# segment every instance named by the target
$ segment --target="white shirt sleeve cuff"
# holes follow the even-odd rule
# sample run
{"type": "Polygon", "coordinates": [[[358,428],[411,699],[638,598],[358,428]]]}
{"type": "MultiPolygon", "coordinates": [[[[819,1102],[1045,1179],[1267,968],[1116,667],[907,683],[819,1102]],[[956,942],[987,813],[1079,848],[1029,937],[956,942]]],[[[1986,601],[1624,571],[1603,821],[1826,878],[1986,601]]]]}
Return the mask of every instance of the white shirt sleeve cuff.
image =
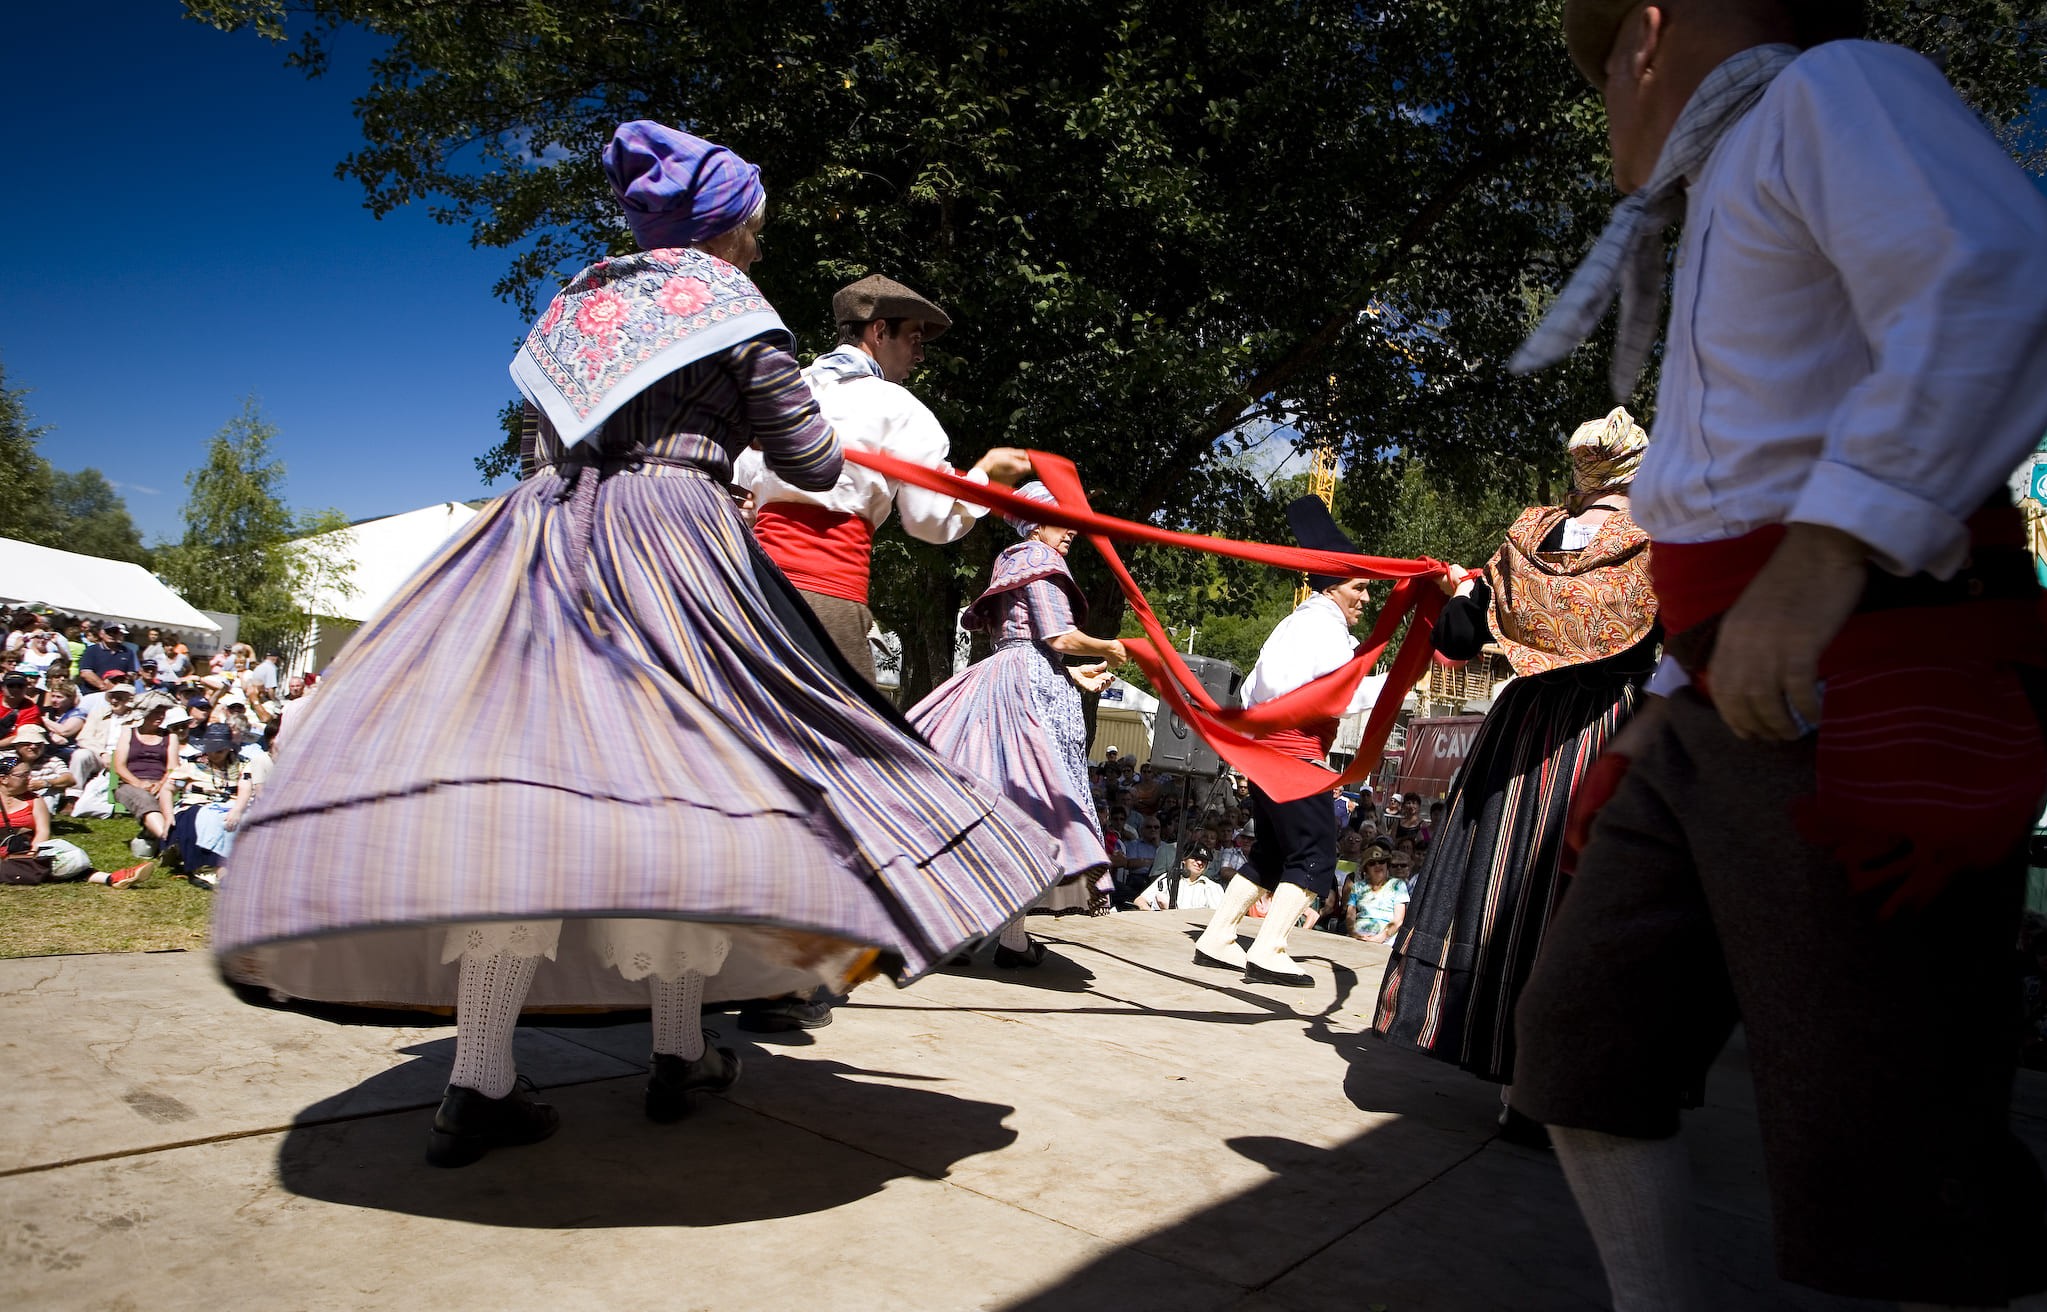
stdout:
{"type": "Polygon", "coordinates": [[[1667,697],[1680,689],[1690,685],[1691,680],[1680,664],[1669,655],[1665,655],[1644,687],[1645,695],[1667,697]]]}
{"type": "MultiPolygon", "coordinates": [[[[966,479],[979,485],[987,486],[990,480],[986,472],[977,468],[971,468],[965,471],[957,471],[966,479]]],[[[963,501],[955,503],[970,517],[977,520],[988,513],[988,507],[963,501]]]]}
{"type": "Polygon", "coordinates": [[[1967,526],[1944,507],[1836,461],[1817,461],[1786,521],[1821,525],[1849,533],[1867,545],[1875,562],[1902,576],[1926,571],[1943,578],[1953,575],[1968,554],[1967,526]]]}

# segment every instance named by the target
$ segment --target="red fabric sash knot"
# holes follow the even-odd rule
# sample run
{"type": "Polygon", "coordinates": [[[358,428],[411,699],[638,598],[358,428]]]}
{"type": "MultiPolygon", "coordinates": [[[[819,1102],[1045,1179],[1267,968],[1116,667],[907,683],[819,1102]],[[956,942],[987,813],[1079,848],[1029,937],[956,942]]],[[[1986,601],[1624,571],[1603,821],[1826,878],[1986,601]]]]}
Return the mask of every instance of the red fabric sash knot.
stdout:
{"type": "Polygon", "coordinates": [[[774,502],[757,510],[754,531],[763,549],[797,588],[866,605],[868,601],[874,530],[861,516],[802,502],[774,502]]]}
{"type": "MultiPolygon", "coordinates": [[[[1792,802],[1798,826],[1807,839],[1836,853],[1858,889],[1892,888],[1883,914],[1930,901],[1958,871],[1998,862],[2029,832],[2047,789],[2047,744],[2017,671],[2020,666],[2047,667],[2047,631],[2037,597],[1872,611],[1853,615],[1820,658],[1824,720],[1816,738],[1816,792],[1792,802]]],[[[1770,558],[1783,536],[1783,526],[1772,526],[1724,543],[1654,544],[1650,565],[1663,615],[1675,637],[1728,610],[1770,558]]],[[[2005,515],[1990,514],[1971,522],[1978,545],[2007,538],[2005,515]]],[[[1691,672],[1702,693],[1710,694],[1709,670],[1691,672]]]]}
{"type": "Polygon", "coordinates": [[[1086,534],[1106,562],[1147,637],[1122,640],[1132,659],[1143,669],[1157,695],[1225,759],[1276,801],[1290,801],[1367,779],[1379,761],[1405,692],[1419,679],[1431,656],[1431,632],[1445,599],[1435,580],[1451,568],[1429,558],[1406,560],[1251,543],[1178,532],[1096,513],[1089,505],[1075,466],[1064,457],[1032,451],[1033,468],[1057,504],[1028,500],[997,484],[983,485],[945,471],[928,469],[875,451],[846,448],[844,458],[895,479],[1039,524],[1054,524],[1086,534]],[[1298,571],[1332,576],[1396,580],[1391,596],[1352,661],[1290,693],[1251,708],[1220,708],[1187,666],[1114,548],[1117,540],[1183,547],[1298,571]],[[1273,739],[1282,732],[1336,721],[1410,616],[1407,631],[1393,659],[1383,695],[1370,715],[1358,752],[1342,776],[1280,748],[1273,739]]]}

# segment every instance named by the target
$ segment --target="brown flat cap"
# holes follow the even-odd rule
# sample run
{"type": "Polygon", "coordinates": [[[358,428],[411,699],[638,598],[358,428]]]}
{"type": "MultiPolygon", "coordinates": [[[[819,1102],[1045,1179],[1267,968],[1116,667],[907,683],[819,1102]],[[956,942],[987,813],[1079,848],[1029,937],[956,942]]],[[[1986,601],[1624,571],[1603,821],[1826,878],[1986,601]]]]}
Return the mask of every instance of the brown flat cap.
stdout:
{"type": "MultiPolygon", "coordinates": [[[[1605,87],[1605,66],[1620,27],[1629,14],[1651,0],[1566,0],[1563,22],[1568,53],[1575,66],[1596,89],[1605,87]]],[[[1868,18],[1866,0],[1780,0],[1782,7],[1796,27],[1799,47],[1808,48],[1830,40],[1861,37],[1867,32],[1868,18]]]]}
{"type": "Polygon", "coordinates": [[[930,342],[942,335],[951,325],[951,320],[941,309],[902,284],[880,275],[871,275],[840,290],[833,298],[833,316],[836,323],[864,323],[874,320],[906,319],[921,322],[924,326],[924,341],[930,342]]]}

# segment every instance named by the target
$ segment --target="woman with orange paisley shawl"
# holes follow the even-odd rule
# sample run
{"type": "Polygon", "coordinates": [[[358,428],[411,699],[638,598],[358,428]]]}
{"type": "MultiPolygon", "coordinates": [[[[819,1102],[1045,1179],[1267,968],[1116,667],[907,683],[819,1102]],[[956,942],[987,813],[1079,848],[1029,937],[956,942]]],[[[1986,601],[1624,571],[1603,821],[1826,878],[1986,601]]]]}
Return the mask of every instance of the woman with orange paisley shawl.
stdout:
{"type": "Polygon", "coordinates": [[[1656,662],[1660,633],[1648,569],[1649,539],[1627,513],[1627,490],[1648,438],[1625,408],[1577,429],[1569,443],[1575,491],[1562,506],[1532,507],[1520,516],[1481,575],[1467,577],[1437,623],[1435,646],[1448,659],[1469,660],[1490,640],[1503,649],[1515,674],[1485,719],[1451,793],[1448,812],[1412,885],[1412,901],[1380,991],[1376,1031],[1497,1083],[1511,1082],[1514,1052],[1513,1010],[1564,886],[1558,867],[1567,810],[1575,782],[1629,717],[1656,662]]]}

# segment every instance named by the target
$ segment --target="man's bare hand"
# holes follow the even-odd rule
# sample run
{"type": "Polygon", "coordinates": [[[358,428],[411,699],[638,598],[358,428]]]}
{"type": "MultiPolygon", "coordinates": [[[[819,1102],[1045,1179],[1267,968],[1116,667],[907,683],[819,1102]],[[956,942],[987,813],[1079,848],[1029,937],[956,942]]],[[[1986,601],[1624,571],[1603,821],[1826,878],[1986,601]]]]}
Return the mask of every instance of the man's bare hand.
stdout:
{"type": "Polygon", "coordinates": [[[1772,558],[1723,618],[1710,662],[1708,692],[1729,728],[1742,739],[1789,741],[1801,736],[1793,709],[1812,726],[1822,720],[1816,663],[1862,599],[1869,548],[1854,536],[1832,528],[1794,522],[1772,558]]]}
{"type": "Polygon", "coordinates": [[[1029,479],[1034,472],[1028,451],[1020,448],[996,447],[989,450],[974,467],[988,477],[991,482],[1013,487],[1029,479]]]}

